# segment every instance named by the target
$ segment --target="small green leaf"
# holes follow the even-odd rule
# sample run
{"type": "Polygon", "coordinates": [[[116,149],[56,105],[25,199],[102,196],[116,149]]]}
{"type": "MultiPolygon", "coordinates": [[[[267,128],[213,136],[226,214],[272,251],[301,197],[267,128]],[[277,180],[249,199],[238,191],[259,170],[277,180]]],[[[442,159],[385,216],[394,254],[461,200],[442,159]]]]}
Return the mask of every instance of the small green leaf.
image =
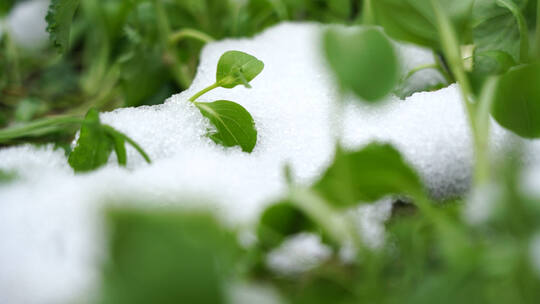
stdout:
{"type": "Polygon", "coordinates": [[[105,164],[108,160],[109,156],[113,149],[114,143],[112,139],[101,126],[99,118],[99,114],[97,110],[91,109],[87,114],[81,128],[80,135],[75,148],[73,150],[68,157],[68,161],[71,167],[77,172],[83,172],[95,170],[105,164]]]}
{"type": "Polygon", "coordinates": [[[226,281],[230,276],[239,250],[233,235],[221,226],[212,216],[202,213],[184,213],[172,210],[147,210],[111,209],[107,214],[108,241],[109,255],[104,265],[103,274],[103,282],[100,303],[104,304],[175,303],[198,303],[202,304],[225,303],[226,281]]]}
{"type": "Polygon", "coordinates": [[[125,167],[127,163],[127,154],[125,146],[125,142],[124,138],[115,134],[115,135],[112,136],[114,143],[114,149],[117,156],[118,164],[125,167]]]}
{"type": "Polygon", "coordinates": [[[52,0],[46,17],[47,25],[47,30],[50,34],[50,38],[54,45],[63,53],[67,50],[69,46],[70,30],[73,17],[79,4],[80,0],[52,0]]]}
{"type": "Polygon", "coordinates": [[[333,163],[314,186],[314,189],[331,203],[339,207],[346,207],[355,205],[361,202],[371,202],[388,195],[419,195],[423,193],[423,186],[415,171],[403,160],[399,152],[389,144],[372,143],[358,151],[348,152],[338,149],[333,163]]]}
{"type": "Polygon", "coordinates": [[[218,85],[224,88],[232,88],[241,84],[249,88],[249,82],[257,76],[264,68],[264,63],[255,57],[240,51],[227,51],[220,57],[217,68],[216,81],[218,85]]]}
{"type": "Polygon", "coordinates": [[[470,17],[474,0],[451,1],[445,0],[377,0],[372,2],[374,12],[377,24],[383,26],[387,34],[396,39],[440,50],[441,46],[440,36],[437,29],[437,22],[431,1],[439,1],[442,7],[450,18],[456,30],[456,33],[463,39],[468,36],[470,25],[470,17]]]}
{"type": "Polygon", "coordinates": [[[536,138],[540,137],[540,85],[540,63],[533,64],[516,67],[500,77],[494,96],[492,114],[496,121],[502,126],[523,137],[530,138],[536,138]]]}
{"type": "Polygon", "coordinates": [[[253,119],[249,112],[239,104],[225,100],[221,100],[209,103],[196,102],[194,103],[201,112],[203,116],[207,117],[216,128],[215,132],[208,135],[213,141],[226,147],[239,146],[246,152],[251,152],[254,148],[257,141],[257,133],[253,119]]]}
{"type": "Polygon", "coordinates": [[[391,43],[379,29],[370,27],[351,30],[342,30],[332,29],[326,32],[324,39],[324,46],[327,60],[336,74],[338,79],[343,87],[351,90],[358,96],[367,101],[375,101],[380,99],[386,95],[393,89],[397,82],[398,78],[398,61],[391,43]]]}

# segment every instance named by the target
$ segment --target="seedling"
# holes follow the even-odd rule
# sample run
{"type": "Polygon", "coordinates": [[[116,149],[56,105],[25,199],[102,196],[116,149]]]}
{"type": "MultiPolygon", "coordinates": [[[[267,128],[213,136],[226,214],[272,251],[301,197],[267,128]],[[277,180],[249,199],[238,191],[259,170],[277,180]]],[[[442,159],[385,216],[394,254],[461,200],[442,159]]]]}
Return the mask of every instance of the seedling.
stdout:
{"type": "Polygon", "coordinates": [[[127,155],[125,146],[126,142],[135,148],[148,163],[151,163],[150,159],[143,149],[134,141],[126,135],[110,126],[101,124],[99,118],[99,114],[96,109],[91,109],[87,114],[83,122],[77,144],[69,156],[68,161],[71,167],[77,172],[91,171],[96,169],[107,163],[110,155],[114,148],[119,165],[126,166],[127,162],[127,155]]]}
{"type": "Polygon", "coordinates": [[[250,113],[242,106],[234,102],[226,100],[220,100],[208,103],[195,101],[202,95],[216,88],[220,87],[230,89],[242,84],[247,88],[251,88],[249,82],[255,78],[264,68],[263,62],[248,54],[238,51],[228,51],[221,56],[218,63],[215,83],[198,92],[189,99],[200,111],[202,115],[208,118],[216,130],[208,133],[208,135],[213,141],[226,147],[240,146],[244,152],[252,152],[257,140],[257,134],[254,121],[250,113]]]}

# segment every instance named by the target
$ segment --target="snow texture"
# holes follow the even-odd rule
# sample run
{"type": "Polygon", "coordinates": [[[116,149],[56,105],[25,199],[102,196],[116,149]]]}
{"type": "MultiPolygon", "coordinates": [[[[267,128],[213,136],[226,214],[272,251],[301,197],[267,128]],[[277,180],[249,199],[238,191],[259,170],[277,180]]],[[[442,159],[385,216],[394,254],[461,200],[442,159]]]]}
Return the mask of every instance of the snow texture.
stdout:
{"type": "MultiPolygon", "coordinates": [[[[341,133],[344,146],[351,148],[360,147],[374,140],[389,142],[395,145],[418,171],[430,193],[437,198],[446,198],[464,194],[468,188],[471,174],[472,153],[470,136],[458,89],[455,85],[435,92],[417,93],[403,101],[391,96],[381,107],[362,105],[348,96],[343,110],[339,105],[340,93],[321,55],[320,42],[321,26],[316,24],[297,24],[285,23],[268,30],[253,39],[234,39],[211,43],[204,48],[196,78],[189,89],[170,98],[162,105],[122,109],[100,115],[102,120],[130,136],[146,150],[154,162],[148,166],[135,151],[128,146],[128,169],[119,168],[112,156],[107,166],[93,173],[76,175],[68,168],[65,156],[51,147],[35,148],[24,146],[0,150],[0,169],[16,171],[20,178],[0,189],[0,303],[60,303],[73,302],[91,291],[95,285],[103,240],[100,231],[100,210],[108,203],[143,203],[156,206],[185,206],[210,208],[231,224],[249,227],[263,208],[284,193],[286,185],[282,175],[284,164],[290,164],[297,182],[307,184],[314,182],[332,159],[336,137],[341,133]],[[243,153],[239,148],[222,148],[204,136],[210,124],[187,99],[196,92],[214,82],[217,62],[222,53],[229,50],[240,50],[254,55],[265,63],[265,70],[251,83],[254,88],[217,89],[201,97],[201,101],[224,99],[232,100],[242,105],[253,115],[258,132],[258,142],[252,154],[243,153]]],[[[401,44],[398,48],[404,62],[431,63],[431,53],[401,44]]],[[[492,139],[494,150],[499,150],[510,136],[494,125],[492,139]]],[[[366,217],[384,220],[390,212],[390,208],[379,208],[377,212],[366,217]]],[[[373,233],[380,236],[380,230],[375,228],[373,233]]]]}
{"type": "Polygon", "coordinates": [[[321,236],[309,233],[300,233],[290,237],[286,240],[277,248],[273,250],[267,255],[266,262],[267,266],[273,271],[281,275],[288,276],[294,276],[310,270],[320,265],[331,256],[332,252],[331,248],[322,243],[321,236]]]}

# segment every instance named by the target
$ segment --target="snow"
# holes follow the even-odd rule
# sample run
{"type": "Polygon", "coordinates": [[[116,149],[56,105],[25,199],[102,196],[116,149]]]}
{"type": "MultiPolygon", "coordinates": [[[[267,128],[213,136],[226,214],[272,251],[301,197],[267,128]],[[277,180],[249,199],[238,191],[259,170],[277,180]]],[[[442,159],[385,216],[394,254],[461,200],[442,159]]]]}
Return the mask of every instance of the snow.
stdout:
{"type": "MultiPolygon", "coordinates": [[[[349,148],[359,147],[373,140],[393,143],[419,173],[431,194],[437,198],[447,198],[464,194],[468,188],[471,174],[472,154],[470,136],[458,90],[455,85],[435,92],[418,93],[405,100],[390,96],[381,107],[365,106],[347,97],[343,112],[336,102],[340,97],[339,91],[322,58],[319,41],[321,28],[318,24],[297,24],[285,23],[268,30],[252,39],[230,39],[209,44],[204,48],[196,78],[189,89],[168,99],[165,104],[148,107],[121,109],[101,115],[102,120],[130,136],[148,152],[154,162],[149,166],[133,149],[128,148],[128,169],[119,168],[112,156],[107,166],[93,173],[76,175],[67,166],[65,156],[51,147],[33,148],[25,146],[0,150],[0,169],[16,170],[20,179],[0,189],[0,303],[70,303],[93,288],[103,242],[100,230],[100,210],[108,203],[138,203],[157,206],[176,206],[211,209],[229,224],[249,228],[263,207],[283,195],[286,185],[283,176],[283,165],[290,164],[296,181],[308,185],[315,180],[332,160],[336,134],[343,134],[342,143],[349,148]],[[254,55],[265,63],[265,70],[251,83],[253,88],[217,89],[201,97],[201,101],[224,99],[232,100],[242,105],[253,115],[258,132],[258,142],[252,154],[246,154],[238,148],[222,148],[204,136],[209,123],[187,99],[196,92],[214,82],[216,65],[221,54],[228,50],[240,50],[254,55]]],[[[430,53],[401,44],[398,48],[405,62],[431,63],[433,59],[430,53]]],[[[391,207],[381,207],[363,217],[372,223],[383,221],[389,216],[391,207]]],[[[494,125],[492,136],[494,152],[506,143],[507,133],[494,125]]],[[[366,224],[358,224],[361,231],[374,234],[376,239],[385,235],[374,225],[366,231],[366,224]]]]}
{"type": "Polygon", "coordinates": [[[5,21],[5,26],[16,44],[20,47],[27,50],[36,50],[44,46],[48,40],[48,34],[46,30],[47,25],[45,19],[47,13],[50,0],[32,0],[18,3],[11,11],[5,21]]]}
{"type": "Polygon", "coordinates": [[[274,249],[267,255],[266,262],[267,266],[273,271],[284,276],[294,276],[310,270],[320,265],[332,255],[332,249],[323,243],[320,236],[312,233],[300,233],[290,237],[281,244],[278,248],[274,249]]]}

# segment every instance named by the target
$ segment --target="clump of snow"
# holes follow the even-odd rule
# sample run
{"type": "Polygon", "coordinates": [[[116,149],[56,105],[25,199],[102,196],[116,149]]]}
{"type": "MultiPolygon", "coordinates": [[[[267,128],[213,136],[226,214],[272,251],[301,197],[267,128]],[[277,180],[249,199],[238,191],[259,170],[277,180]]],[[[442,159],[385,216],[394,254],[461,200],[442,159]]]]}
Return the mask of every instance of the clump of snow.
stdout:
{"type": "Polygon", "coordinates": [[[31,50],[35,50],[44,46],[48,40],[48,34],[46,30],[47,25],[45,19],[50,2],[50,0],[32,0],[17,3],[5,20],[5,27],[16,44],[24,49],[31,50]]]}
{"type": "MultiPolygon", "coordinates": [[[[282,175],[284,164],[290,165],[297,181],[306,185],[316,180],[333,158],[336,131],[343,135],[343,144],[350,148],[357,148],[373,140],[389,142],[395,145],[418,172],[432,195],[439,198],[461,195],[468,189],[471,174],[472,152],[468,125],[456,85],[431,93],[418,93],[405,100],[390,96],[381,107],[362,105],[348,97],[343,116],[336,116],[339,90],[325,64],[320,47],[321,26],[316,24],[297,24],[285,23],[272,28],[252,39],[231,39],[209,44],[204,48],[196,78],[189,89],[170,98],[162,105],[123,109],[101,114],[102,120],[130,136],[148,152],[154,163],[148,165],[132,148],[128,146],[128,170],[119,168],[112,157],[107,167],[88,174],[75,175],[67,166],[66,159],[60,151],[53,151],[52,147],[39,148],[21,147],[0,150],[0,169],[15,169],[20,179],[0,189],[0,238],[0,303],[70,303],[94,284],[102,241],[99,237],[99,210],[107,203],[117,201],[135,201],[157,206],[178,206],[195,205],[201,202],[231,223],[246,225],[252,223],[264,206],[283,195],[287,188],[282,175]],[[187,99],[195,93],[215,81],[216,64],[221,54],[229,50],[240,50],[254,55],[265,63],[265,69],[252,83],[253,88],[216,89],[201,97],[201,101],[228,99],[241,104],[253,115],[258,132],[258,141],[253,153],[247,154],[236,148],[223,148],[204,136],[210,124],[187,99]],[[342,130],[336,129],[337,124],[342,125],[342,130]]],[[[492,139],[494,150],[505,143],[503,130],[494,124],[492,139]]],[[[407,58],[407,51],[411,46],[399,48],[405,62],[419,60],[417,56],[429,55],[425,62],[432,60],[431,54],[411,51],[415,58],[407,58]]],[[[390,212],[387,207],[366,218],[384,220],[390,212]]],[[[380,235],[380,230],[374,229],[374,235],[380,235]]]]}
{"type": "Polygon", "coordinates": [[[389,218],[391,214],[394,199],[390,198],[384,198],[375,203],[362,205],[357,208],[350,211],[363,242],[369,247],[375,249],[379,248],[383,245],[385,238],[385,231],[384,224],[389,218]]]}
{"type": "Polygon", "coordinates": [[[271,270],[281,275],[288,276],[294,276],[310,270],[320,265],[325,261],[330,258],[333,250],[323,243],[320,236],[310,233],[299,233],[288,238],[278,247],[270,252],[266,258],[266,264],[271,270]]]}

